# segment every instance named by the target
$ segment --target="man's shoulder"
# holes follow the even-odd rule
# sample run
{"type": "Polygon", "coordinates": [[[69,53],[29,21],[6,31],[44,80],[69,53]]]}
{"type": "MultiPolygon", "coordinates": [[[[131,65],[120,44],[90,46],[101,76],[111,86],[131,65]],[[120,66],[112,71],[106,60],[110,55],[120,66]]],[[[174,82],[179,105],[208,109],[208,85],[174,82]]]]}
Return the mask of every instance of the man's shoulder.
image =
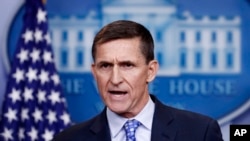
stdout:
{"type": "MultiPolygon", "coordinates": [[[[191,141],[192,140],[199,139],[201,140],[206,137],[206,140],[221,141],[223,140],[219,125],[217,121],[209,116],[194,112],[186,110],[179,109],[165,105],[160,105],[161,109],[159,110],[157,115],[155,115],[155,120],[158,120],[156,125],[163,124],[163,122],[165,126],[160,125],[162,130],[166,130],[167,129],[173,131],[178,131],[178,136],[179,140],[183,140],[185,137],[189,137],[191,141]]],[[[159,130],[158,126],[156,128],[159,130]]]]}
{"type": "Polygon", "coordinates": [[[203,114],[196,112],[183,109],[179,109],[168,105],[164,104],[161,102],[155,97],[152,99],[154,99],[156,106],[155,112],[162,117],[165,117],[169,119],[173,119],[178,121],[179,122],[184,122],[186,123],[191,122],[199,124],[202,123],[208,122],[215,121],[213,118],[203,114]]]}
{"type": "Polygon", "coordinates": [[[81,138],[82,140],[85,137],[89,136],[91,133],[91,129],[94,123],[100,118],[100,114],[88,120],[78,123],[76,123],[60,132],[61,133],[57,134],[53,140],[54,141],[74,141],[72,140],[76,141],[81,138]]]}
{"type": "Polygon", "coordinates": [[[183,109],[179,109],[174,107],[172,107],[165,105],[170,112],[171,110],[171,114],[172,113],[174,118],[179,120],[182,121],[196,121],[196,123],[199,122],[205,122],[203,121],[209,122],[213,120],[214,120],[214,119],[206,115],[199,113],[183,109]]]}

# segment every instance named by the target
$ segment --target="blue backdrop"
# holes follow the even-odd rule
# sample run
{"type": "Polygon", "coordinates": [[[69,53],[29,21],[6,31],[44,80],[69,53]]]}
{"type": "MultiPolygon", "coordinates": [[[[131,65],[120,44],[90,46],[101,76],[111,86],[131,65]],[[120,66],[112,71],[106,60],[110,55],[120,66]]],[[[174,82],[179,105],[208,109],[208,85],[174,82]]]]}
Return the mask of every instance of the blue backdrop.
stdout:
{"type": "MultiPolygon", "coordinates": [[[[155,55],[161,65],[156,79],[150,85],[150,92],[158,97],[166,104],[179,108],[201,113],[212,117],[218,120],[221,126],[223,133],[223,137],[226,141],[229,140],[229,124],[250,124],[250,65],[249,61],[250,50],[248,37],[250,36],[250,3],[246,0],[223,0],[219,1],[215,0],[179,0],[175,1],[171,0],[141,0],[135,1],[117,0],[96,0],[86,1],[74,0],[70,1],[62,0],[48,0],[47,7],[55,60],[62,82],[70,113],[74,122],[80,122],[92,117],[101,111],[104,106],[99,96],[95,82],[90,72],[91,58],[91,43],[96,32],[104,25],[114,20],[123,19],[133,20],[141,23],[147,27],[151,32],[155,41],[155,55]]],[[[1,102],[4,92],[9,64],[14,51],[22,22],[22,16],[23,12],[22,1],[17,0],[11,1],[4,0],[0,7],[0,17],[4,17],[0,25],[1,49],[0,72],[0,77],[1,83],[0,88],[1,102]]]]}

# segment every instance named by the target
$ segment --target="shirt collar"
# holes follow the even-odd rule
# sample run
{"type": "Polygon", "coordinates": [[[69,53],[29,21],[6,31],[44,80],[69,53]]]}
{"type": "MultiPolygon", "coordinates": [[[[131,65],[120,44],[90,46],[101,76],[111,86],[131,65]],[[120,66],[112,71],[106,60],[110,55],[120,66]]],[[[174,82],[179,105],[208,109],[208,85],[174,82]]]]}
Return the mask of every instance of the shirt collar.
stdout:
{"type": "MultiPolygon", "coordinates": [[[[130,119],[135,119],[139,121],[146,129],[151,131],[152,127],[153,118],[155,106],[154,102],[149,98],[148,102],[139,114],[132,118],[130,119]]],[[[110,128],[111,133],[111,137],[113,137],[117,136],[120,131],[122,130],[123,126],[128,119],[120,116],[113,112],[108,108],[107,108],[106,112],[109,126],[110,128]]]]}

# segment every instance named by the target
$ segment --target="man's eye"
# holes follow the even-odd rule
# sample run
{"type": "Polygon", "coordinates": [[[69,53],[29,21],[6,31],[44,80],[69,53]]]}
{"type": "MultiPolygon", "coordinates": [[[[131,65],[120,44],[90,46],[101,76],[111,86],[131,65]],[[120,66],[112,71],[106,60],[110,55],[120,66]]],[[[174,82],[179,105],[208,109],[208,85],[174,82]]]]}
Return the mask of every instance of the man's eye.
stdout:
{"type": "Polygon", "coordinates": [[[127,67],[131,67],[133,65],[128,63],[124,65],[127,67]]]}
{"type": "Polygon", "coordinates": [[[129,63],[124,63],[122,66],[126,68],[130,68],[134,66],[133,64],[129,63]]]}
{"type": "Polygon", "coordinates": [[[112,65],[108,64],[102,64],[101,63],[100,68],[108,68],[112,65]]]}

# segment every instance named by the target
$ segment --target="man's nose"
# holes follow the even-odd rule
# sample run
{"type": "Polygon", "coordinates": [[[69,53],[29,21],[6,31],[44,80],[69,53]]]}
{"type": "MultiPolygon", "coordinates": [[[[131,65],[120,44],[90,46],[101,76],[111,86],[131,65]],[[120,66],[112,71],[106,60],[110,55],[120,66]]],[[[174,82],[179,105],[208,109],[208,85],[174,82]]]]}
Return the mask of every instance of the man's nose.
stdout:
{"type": "Polygon", "coordinates": [[[110,80],[113,85],[119,85],[123,80],[123,78],[118,66],[114,66],[112,72],[111,76],[111,80],[110,80]]]}

